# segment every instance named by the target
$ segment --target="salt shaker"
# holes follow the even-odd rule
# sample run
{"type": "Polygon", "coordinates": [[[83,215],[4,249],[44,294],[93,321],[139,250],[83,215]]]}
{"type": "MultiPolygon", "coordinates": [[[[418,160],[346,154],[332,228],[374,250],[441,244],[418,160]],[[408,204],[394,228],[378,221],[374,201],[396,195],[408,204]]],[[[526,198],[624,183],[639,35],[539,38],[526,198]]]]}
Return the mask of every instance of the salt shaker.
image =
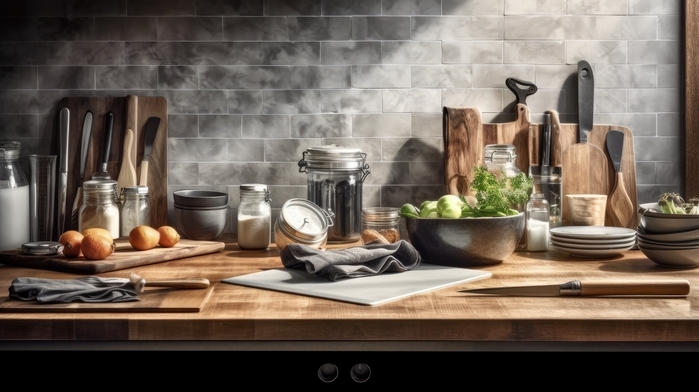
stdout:
{"type": "Polygon", "coordinates": [[[121,228],[120,230],[121,236],[129,236],[132,229],[140,225],[150,225],[150,214],[149,191],[148,186],[137,186],[133,187],[124,187],[122,193],[124,199],[120,217],[121,217],[121,228]]]}
{"type": "Polygon", "coordinates": [[[243,249],[264,249],[268,248],[271,242],[271,217],[270,194],[265,184],[244,184],[240,186],[240,203],[238,209],[238,245],[243,249]]]}
{"type": "Polygon", "coordinates": [[[549,204],[542,193],[533,193],[530,197],[525,209],[526,221],[526,247],[528,251],[547,251],[549,244],[549,219],[550,217],[549,204]]]}

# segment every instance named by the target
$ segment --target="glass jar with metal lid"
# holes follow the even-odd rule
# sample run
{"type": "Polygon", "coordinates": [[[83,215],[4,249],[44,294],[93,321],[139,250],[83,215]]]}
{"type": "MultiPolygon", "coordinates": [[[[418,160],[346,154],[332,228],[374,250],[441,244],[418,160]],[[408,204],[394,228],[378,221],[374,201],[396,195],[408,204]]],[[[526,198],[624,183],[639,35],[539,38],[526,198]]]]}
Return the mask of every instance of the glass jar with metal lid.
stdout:
{"type": "Polygon", "coordinates": [[[244,184],[240,186],[240,202],[237,215],[238,221],[238,245],[243,249],[264,249],[268,248],[271,242],[271,217],[270,194],[266,184],[244,184]]]}
{"type": "Polygon", "coordinates": [[[389,207],[370,207],[362,209],[362,239],[365,244],[372,243],[394,243],[398,241],[402,238],[401,231],[401,224],[402,220],[399,208],[389,207]]]}
{"type": "Polygon", "coordinates": [[[121,228],[120,230],[121,236],[128,236],[132,229],[140,225],[150,225],[150,213],[149,190],[147,186],[137,186],[133,187],[126,187],[122,189],[123,204],[120,215],[121,223],[121,228]]]}
{"type": "Polygon", "coordinates": [[[83,203],[80,208],[79,213],[79,232],[89,228],[102,228],[108,231],[114,239],[118,238],[120,234],[120,211],[118,206],[116,197],[117,181],[111,180],[91,180],[83,182],[83,203]]]}
{"type": "Polygon", "coordinates": [[[306,245],[315,248],[320,248],[326,245],[327,239],[328,228],[333,226],[333,221],[330,213],[322,209],[314,203],[306,199],[296,198],[292,198],[285,202],[275,223],[275,243],[280,250],[290,243],[297,243],[306,245]]]}
{"type": "Polygon", "coordinates": [[[324,210],[333,213],[335,223],[328,232],[328,242],[353,242],[360,239],[361,230],[362,186],[364,180],[370,172],[369,166],[366,162],[366,154],[357,148],[345,147],[332,144],[308,148],[303,154],[303,158],[298,162],[299,170],[308,174],[307,185],[307,198],[324,210]]]}
{"type": "Polygon", "coordinates": [[[516,156],[515,146],[507,144],[490,144],[485,146],[484,155],[485,166],[489,169],[488,170],[500,178],[502,172],[503,170],[506,177],[515,177],[520,171],[515,165],[517,154],[516,156]]]}
{"type": "Polygon", "coordinates": [[[15,141],[0,141],[0,234],[0,250],[15,249],[30,240],[30,188],[26,177],[19,164],[20,151],[22,143],[15,141]]]}

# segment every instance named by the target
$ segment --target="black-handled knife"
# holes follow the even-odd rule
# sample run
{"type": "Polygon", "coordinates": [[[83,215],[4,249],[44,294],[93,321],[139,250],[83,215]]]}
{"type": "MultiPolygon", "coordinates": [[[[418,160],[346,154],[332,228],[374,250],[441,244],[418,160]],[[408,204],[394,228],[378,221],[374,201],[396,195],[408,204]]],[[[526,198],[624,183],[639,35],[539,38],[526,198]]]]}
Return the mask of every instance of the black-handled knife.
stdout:
{"type": "Polygon", "coordinates": [[[144,154],[141,163],[139,179],[139,186],[148,186],[148,171],[150,154],[160,125],[161,119],[157,117],[150,117],[147,121],[145,130],[144,149],[144,154]]]}
{"type": "Polygon", "coordinates": [[[105,133],[103,137],[102,154],[102,160],[100,164],[100,171],[94,174],[92,178],[94,180],[111,180],[110,176],[108,172],[108,168],[109,156],[111,148],[113,127],[114,119],[114,113],[110,111],[106,114],[105,123],[105,133]]]}

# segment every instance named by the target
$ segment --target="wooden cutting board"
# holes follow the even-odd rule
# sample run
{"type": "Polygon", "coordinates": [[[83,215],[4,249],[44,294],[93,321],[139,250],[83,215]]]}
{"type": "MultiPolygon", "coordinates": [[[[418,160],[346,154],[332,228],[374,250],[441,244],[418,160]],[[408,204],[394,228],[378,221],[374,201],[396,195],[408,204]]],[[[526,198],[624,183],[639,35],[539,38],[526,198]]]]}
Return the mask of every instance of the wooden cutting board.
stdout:
{"type": "MultiPolygon", "coordinates": [[[[475,107],[455,108],[443,108],[444,165],[446,193],[469,195],[469,185],[473,178],[473,165],[484,165],[484,149],[486,144],[514,144],[517,153],[516,166],[521,171],[527,173],[530,165],[538,167],[540,160],[540,136],[544,125],[531,123],[529,110],[525,104],[518,104],[515,109],[517,117],[514,122],[494,124],[483,124],[479,109],[475,107]]],[[[624,150],[622,161],[624,185],[634,206],[637,206],[634,142],[631,130],[625,126],[596,124],[588,135],[588,143],[600,148],[608,158],[608,172],[604,176],[608,182],[607,189],[611,191],[616,181],[614,169],[606,149],[606,134],[613,129],[624,132],[624,150]]],[[[562,151],[577,143],[578,124],[560,123],[557,111],[548,111],[552,118],[551,153],[551,167],[562,167],[562,151]]],[[[566,205],[564,192],[563,199],[563,211],[565,217],[566,205]]],[[[562,180],[565,185],[567,175],[563,172],[562,180]]]]}
{"type": "Polygon", "coordinates": [[[13,299],[6,297],[0,303],[0,312],[25,313],[38,313],[43,312],[58,313],[115,312],[119,313],[126,312],[175,313],[188,312],[199,312],[213,290],[213,285],[208,288],[188,290],[163,288],[150,288],[146,287],[143,293],[139,295],[140,301],[117,303],[77,303],[55,304],[43,304],[13,299]]]}
{"type": "MultiPolygon", "coordinates": [[[[67,207],[71,210],[80,182],[80,151],[85,114],[91,110],[93,114],[93,127],[86,162],[85,179],[89,180],[95,172],[98,172],[104,143],[106,114],[111,110],[114,114],[114,123],[108,165],[108,172],[112,180],[117,180],[123,159],[123,146],[127,126],[133,127],[135,138],[135,150],[132,154],[135,162],[140,163],[143,157],[144,137],[143,131],[149,117],[154,116],[161,118],[161,122],[149,160],[148,173],[148,181],[151,215],[151,226],[158,227],[167,224],[167,140],[168,121],[167,99],[163,97],[146,97],[128,96],[126,97],[66,97],[60,101],[58,109],[65,107],[70,111],[69,133],[67,207]]],[[[65,227],[59,228],[60,232],[70,229],[70,219],[67,218],[65,227]]],[[[59,133],[59,128],[56,124],[55,133],[59,133]]],[[[66,214],[70,218],[70,210],[66,214]]]]}
{"type": "Polygon", "coordinates": [[[130,268],[189,257],[219,252],[226,246],[223,242],[182,239],[172,248],[157,247],[146,251],[140,251],[133,249],[126,238],[115,239],[116,251],[106,259],[89,261],[83,257],[73,258],[67,258],[63,255],[41,256],[32,256],[23,254],[20,250],[8,250],[0,252],[0,264],[5,264],[29,268],[43,269],[71,273],[92,275],[112,271],[130,268]]]}

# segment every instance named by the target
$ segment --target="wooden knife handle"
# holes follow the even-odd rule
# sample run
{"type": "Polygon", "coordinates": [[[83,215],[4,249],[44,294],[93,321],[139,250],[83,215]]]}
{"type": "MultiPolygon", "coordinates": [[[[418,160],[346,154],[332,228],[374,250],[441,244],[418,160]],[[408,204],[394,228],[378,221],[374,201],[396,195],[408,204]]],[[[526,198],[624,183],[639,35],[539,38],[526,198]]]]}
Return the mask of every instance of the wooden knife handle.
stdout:
{"type": "Polygon", "coordinates": [[[148,180],[148,160],[142,160],[141,163],[140,167],[139,184],[141,186],[147,186],[148,180]]]}
{"type": "Polygon", "coordinates": [[[581,281],[581,296],[587,296],[618,295],[687,295],[690,291],[690,283],[686,280],[654,280],[650,281],[624,281],[618,282],[592,281],[581,281]]]}
{"type": "Polygon", "coordinates": [[[135,148],[135,132],[131,129],[126,129],[123,148],[123,158],[117,182],[118,193],[119,191],[121,193],[124,187],[132,187],[137,185],[137,181],[135,163],[133,160],[132,152],[135,148]]]}
{"type": "Polygon", "coordinates": [[[208,279],[202,278],[189,278],[185,279],[181,279],[161,280],[154,281],[146,280],[145,285],[147,287],[163,287],[183,289],[203,289],[209,287],[210,283],[208,279]]]}

